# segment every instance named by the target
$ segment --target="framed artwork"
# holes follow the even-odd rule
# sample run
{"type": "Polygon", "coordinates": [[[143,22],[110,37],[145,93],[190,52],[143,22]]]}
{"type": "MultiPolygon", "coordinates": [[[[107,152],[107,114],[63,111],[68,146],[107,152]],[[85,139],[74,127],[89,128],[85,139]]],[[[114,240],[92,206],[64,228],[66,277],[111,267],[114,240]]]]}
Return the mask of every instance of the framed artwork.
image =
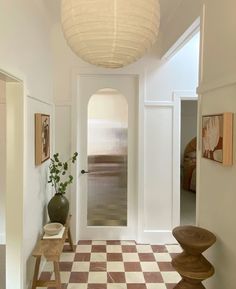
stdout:
{"type": "Polygon", "coordinates": [[[233,113],[227,112],[222,114],[210,115],[206,115],[202,117],[202,157],[221,163],[226,166],[232,165],[233,161],[233,113]]]}
{"type": "Polygon", "coordinates": [[[35,113],[35,164],[38,165],[42,164],[42,163],[50,158],[50,115],[41,114],[37,113],[36,115],[35,113]]]}

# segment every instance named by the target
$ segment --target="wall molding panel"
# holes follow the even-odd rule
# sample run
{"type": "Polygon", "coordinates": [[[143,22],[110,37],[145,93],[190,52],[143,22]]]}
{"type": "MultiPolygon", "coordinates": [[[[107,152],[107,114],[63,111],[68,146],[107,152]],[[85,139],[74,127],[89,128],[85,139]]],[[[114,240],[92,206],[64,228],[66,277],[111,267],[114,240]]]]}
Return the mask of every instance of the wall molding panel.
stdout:
{"type": "Polygon", "coordinates": [[[27,96],[27,97],[36,101],[50,106],[54,106],[54,103],[52,102],[46,101],[48,100],[39,99],[39,98],[28,95],[27,96]]]}
{"type": "Polygon", "coordinates": [[[170,243],[174,243],[175,241],[172,235],[173,221],[173,187],[172,183],[173,175],[173,171],[165,168],[173,167],[173,151],[172,147],[173,131],[173,123],[174,101],[144,101],[144,141],[145,139],[144,148],[144,185],[143,213],[142,217],[143,219],[141,237],[142,242],[159,243],[159,244],[170,243]],[[167,127],[163,131],[163,125],[167,127]],[[162,140],[160,143],[160,137],[162,140]]]}
{"type": "Polygon", "coordinates": [[[144,104],[145,107],[173,107],[174,105],[173,101],[145,101],[144,104]]]}

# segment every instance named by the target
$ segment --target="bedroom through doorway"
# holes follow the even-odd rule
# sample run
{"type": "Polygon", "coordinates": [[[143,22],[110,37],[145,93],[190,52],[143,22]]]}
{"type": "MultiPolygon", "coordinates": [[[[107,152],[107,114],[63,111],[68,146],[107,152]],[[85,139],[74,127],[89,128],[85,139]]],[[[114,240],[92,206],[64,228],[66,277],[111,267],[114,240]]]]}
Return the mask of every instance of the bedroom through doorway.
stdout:
{"type": "Polygon", "coordinates": [[[181,157],[180,155],[181,163],[181,178],[180,182],[181,186],[180,215],[180,225],[196,225],[196,167],[197,161],[196,163],[197,129],[197,110],[198,104],[197,100],[182,100],[181,103],[181,157]]]}

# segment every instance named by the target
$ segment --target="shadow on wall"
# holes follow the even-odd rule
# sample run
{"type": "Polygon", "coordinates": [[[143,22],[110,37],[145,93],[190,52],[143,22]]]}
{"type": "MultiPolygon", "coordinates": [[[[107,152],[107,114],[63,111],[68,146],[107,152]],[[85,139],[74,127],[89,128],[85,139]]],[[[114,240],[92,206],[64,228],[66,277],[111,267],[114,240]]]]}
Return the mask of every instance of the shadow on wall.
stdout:
{"type": "Polygon", "coordinates": [[[0,287],[1,289],[5,289],[6,287],[5,283],[6,283],[5,277],[6,273],[5,266],[6,262],[5,253],[5,245],[0,245],[0,287]]]}

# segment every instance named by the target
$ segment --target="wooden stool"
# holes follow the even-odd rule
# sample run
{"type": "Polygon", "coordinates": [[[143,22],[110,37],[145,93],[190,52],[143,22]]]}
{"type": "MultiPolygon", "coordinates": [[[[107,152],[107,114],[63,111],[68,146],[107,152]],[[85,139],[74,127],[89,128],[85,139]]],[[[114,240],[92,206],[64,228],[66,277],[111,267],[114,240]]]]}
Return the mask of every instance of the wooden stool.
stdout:
{"type": "Polygon", "coordinates": [[[172,263],[173,266],[180,275],[181,275],[182,279],[174,288],[177,289],[203,289],[205,288],[202,283],[202,281],[210,277],[214,274],[214,268],[207,260],[202,254],[206,250],[215,243],[216,239],[215,235],[205,229],[193,226],[181,226],[175,228],[172,233],[183,249],[184,251],[180,254],[173,258],[172,263]]]}
{"type": "Polygon", "coordinates": [[[60,256],[63,250],[64,244],[66,240],[68,240],[72,251],[74,251],[73,243],[72,241],[70,229],[70,221],[71,215],[70,215],[67,220],[64,233],[61,239],[42,239],[42,238],[38,241],[34,250],[32,254],[36,259],[34,274],[32,285],[32,289],[36,289],[38,287],[54,287],[58,289],[61,289],[61,283],[59,266],[60,256]],[[46,281],[38,279],[40,264],[42,255],[43,256],[45,257],[47,261],[52,261],[54,266],[55,280],[46,281]]]}

